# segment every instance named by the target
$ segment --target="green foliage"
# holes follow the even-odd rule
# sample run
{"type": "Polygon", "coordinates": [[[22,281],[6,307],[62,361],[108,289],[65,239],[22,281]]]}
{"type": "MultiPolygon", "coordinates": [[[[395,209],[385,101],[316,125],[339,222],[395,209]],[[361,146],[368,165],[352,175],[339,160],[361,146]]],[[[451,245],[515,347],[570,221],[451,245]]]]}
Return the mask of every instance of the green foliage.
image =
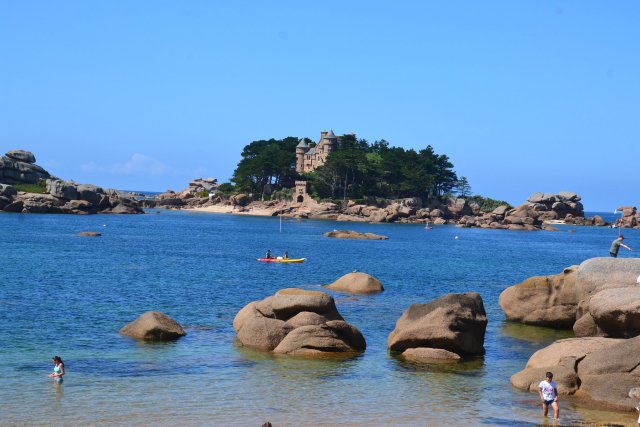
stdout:
{"type": "Polygon", "coordinates": [[[509,207],[510,209],[514,207],[507,202],[493,199],[486,197],[484,197],[477,195],[471,197],[467,197],[466,200],[469,202],[474,202],[479,205],[482,212],[490,212],[500,206],[504,205],[509,207]]]}
{"type": "Polygon", "coordinates": [[[366,196],[374,196],[392,198],[412,197],[417,196],[425,198],[442,197],[453,189],[458,180],[451,163],[446,155],[437,155],[431,146],[417,152],[412,149],[407,150],[397,147],[390,147],[388,142],[384,140],[377,141],[370,145],[364,140],[357,140],[355,135],[343,135],[340,139],[340,145],[327,159],[325,164],[306,176],[311,183],[312,193],[322,197],[360,198],[366,196]]]}
{"type": "MultiPolygon", "coordinates": [[[[454,190],[465,195],[470,195],[470,186],[459,186],[467,180],[463,177],[459,181],[448,156],[436,154],[431,145],[419,151],[390,146],[386,140],[375,141],[372,145],[363,139],[358,139],[353,133],[340,136],[338,145],[327,158],[325,163],[312,172],[305,173],[302,178],[310,183],[309,192],[313,197],[324,199],[341,200],[370,197],[393,198],[420,197],[424,199],[441,198],[454,190]]],[[[294,180],[301,178],[295,171],[295,151],[299,138],[289,137],[282,140],[271,139],[255,141],[244,147],[242,158],[235,171],[232,180],[235,185],[235,191],[266,195],[275,192],[271,199],[283,197],[281,189],[294,187],[294,180]]]]}
{"type": "Polygon", "coordinates": [[[234,193],[235,191],[235,187],[230,183],[223,183],[218,186],[216,191],[223,194],[223,195],[228,196],[234,193]]]}
{"type": "Polygon", "coordinates": [[[46,182],[43,180],[39,180],[39,182],[35,184],[20,183],[18,184],[12,184],[12,186],[16,191],[20,191],[30,193],[37,193],[39,194],[46,193],[46,182]]]}
{"type": "Polygon", "coordinates": [[[471,188],[471,187],[466,177],[463,176],[458,180],[457,181],[454,188],[454,192],[458,195],[463,198],[465,198],[472,195],[471,188]]]}
{"type": "Polygon", "coordinates": [[[197,192],[195,195],[200,198],[205,198],[209,197],[209,191],[203,190],[204,191],[197,192]]]}
{"type": "Polygon", "coordinates": [[[270,199],[273,200],[292,200],[292,197],[294,190],[293,188],[283,188],[281,189],[276,191],[272,193],[270,199]]]}
{"type": "Polygon", "coordinates": [[[282,140],[271,139],[255,141],[244,147],[242,154],[242,158],[235,171],[232,180],[236,184],[236,191],[260,194],[265,194],[269,188],[276,190],[286,187],[292,187],[298,175],[295,171],[295,148],[298,143],[298,138],[288,137],[282,140]]]}

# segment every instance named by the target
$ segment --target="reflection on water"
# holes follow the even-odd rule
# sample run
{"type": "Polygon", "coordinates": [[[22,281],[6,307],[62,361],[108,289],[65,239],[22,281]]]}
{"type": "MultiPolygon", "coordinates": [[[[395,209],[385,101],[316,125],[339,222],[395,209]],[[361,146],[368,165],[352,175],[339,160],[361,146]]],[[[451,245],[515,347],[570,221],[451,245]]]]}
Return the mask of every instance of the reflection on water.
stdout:
{"type": "Polygon", "coordinates": [[[501,333],[505,336],[527,341],[534,344],[546,344],[560,339],[571,338],[574,336],[572,330],[558,330],[550,328],[526,325],[506,320],[502,322],[501,329],[501,333]]]}

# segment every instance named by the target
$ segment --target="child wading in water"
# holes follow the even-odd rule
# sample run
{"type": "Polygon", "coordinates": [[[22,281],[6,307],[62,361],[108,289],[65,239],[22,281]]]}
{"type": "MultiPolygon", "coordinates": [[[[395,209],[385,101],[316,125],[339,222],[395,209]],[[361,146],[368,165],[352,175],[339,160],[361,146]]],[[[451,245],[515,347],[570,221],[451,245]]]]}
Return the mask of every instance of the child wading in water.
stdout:
{"type": "Polygon", "coordinates": [[[542,400],[543,412],[543,416],[547,416],[549,406],[551,405],[554,411],[554,419],[558,419],[559,415],[559,407],[557,401],[558,400],[557,385],[555,381],[553,381],[553,372],[546,372],[546,379],[540,382],[538,391],[539,395],[542,400]]]}

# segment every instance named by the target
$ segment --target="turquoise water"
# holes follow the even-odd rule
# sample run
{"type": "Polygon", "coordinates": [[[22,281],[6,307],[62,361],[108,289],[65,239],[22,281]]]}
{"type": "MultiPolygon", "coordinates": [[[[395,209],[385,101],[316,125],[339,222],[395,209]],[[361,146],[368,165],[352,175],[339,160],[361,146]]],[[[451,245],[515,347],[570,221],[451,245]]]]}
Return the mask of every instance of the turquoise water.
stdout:
{"type": "MultiPolygon", "coordinates": [[[[293,222],[267,218],[152,210],[147,216],[82,216],[1,214],[0,303],[0,353],[3,363],[3,385],[0,389],[0,425],[259,425],[268,419],[275,425],[473,425],[532,426],[542,422],[537,396],[511,388],[509,377],[523,367],[532,352],[571,333],[506,323],[497,302],[501,290],[534,275],[555,274],[586,259],[605,255],[617,231],[608,228],[559,226],[560,232],[516,232],[436,226],[429,232],[416,225],[378,225],[316,221],[293,222]],[[316,289],[355,269],[377,276],[387,290],[376,296],[333,294],[342,316],[361,330],[369,345],[364,355],[344,361],[298,359],[260,353],[235,346],[232,322],[236,312],[250,301],[261,299],[284,287],[316,289]],[[482,295],[489,320],[484,357],[456,365],[411,365],[388,355],[385,341],[403,311],[411,304],[425,302],[450,292],[477,291],[482,295]],[[185,326],[188,336],[170,344],[145,344],[119,335],[117,330],[147,310],[161,310],[185,326]],[[328,239],[321,234],[337,227],[388,235],[388,241],[361,241],[328,239]],[[255,262],[269,248],[277,255],[287,250],[291,257],[307,257],[305,264],[269,264],[255,262]],[[53,354],[62,356],[68,373],[60,386],[48,379],[53,354]],[[98,231],[104,234],[97,238],[75,236],[80,231],[98,231]]],[[[584,425],[601,420],[634,423],[633,415],[592,411],[574,406],[569,399],[561,399],[562,425],[584,425]]],[[[624,230],[629,246],[640,248],[640,230],[624,230]]],[[[620,251],[624,258],[636,252],[620,251]]]]}

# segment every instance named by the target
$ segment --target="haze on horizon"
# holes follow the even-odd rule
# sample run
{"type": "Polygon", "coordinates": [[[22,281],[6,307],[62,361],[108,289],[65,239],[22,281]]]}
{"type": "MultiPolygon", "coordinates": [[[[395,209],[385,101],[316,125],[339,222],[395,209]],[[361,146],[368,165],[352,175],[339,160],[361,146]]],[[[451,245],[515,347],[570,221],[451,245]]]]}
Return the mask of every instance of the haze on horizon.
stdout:
{"type": "Polygon", "coordinates": [[[437,153],[449,155],[457,175],[467,177],[474,193],[519,205],[533,192],[573,191],[582,196],[586,211],[611,211],[620,206],[640,206],[635,165],[640,156],[638,108],[640,97],[640,56],[638,52],[640,3],[579,1],[399,2],[270,2],[146,1],[132,2],[33,1],[3,3],[0,7],[0,152],[21,148],[35,153],[38,164],[63,179],[121,189],[159,191],[184,189],[192,178],[209,177],[228,182],[245,146],[254,140],[295,136],[317,140],[321,129],[333,129],[337,135],[353,132],[370,142],[384,138],[392,145],[419,150],[431,144],[437,153]]]}

